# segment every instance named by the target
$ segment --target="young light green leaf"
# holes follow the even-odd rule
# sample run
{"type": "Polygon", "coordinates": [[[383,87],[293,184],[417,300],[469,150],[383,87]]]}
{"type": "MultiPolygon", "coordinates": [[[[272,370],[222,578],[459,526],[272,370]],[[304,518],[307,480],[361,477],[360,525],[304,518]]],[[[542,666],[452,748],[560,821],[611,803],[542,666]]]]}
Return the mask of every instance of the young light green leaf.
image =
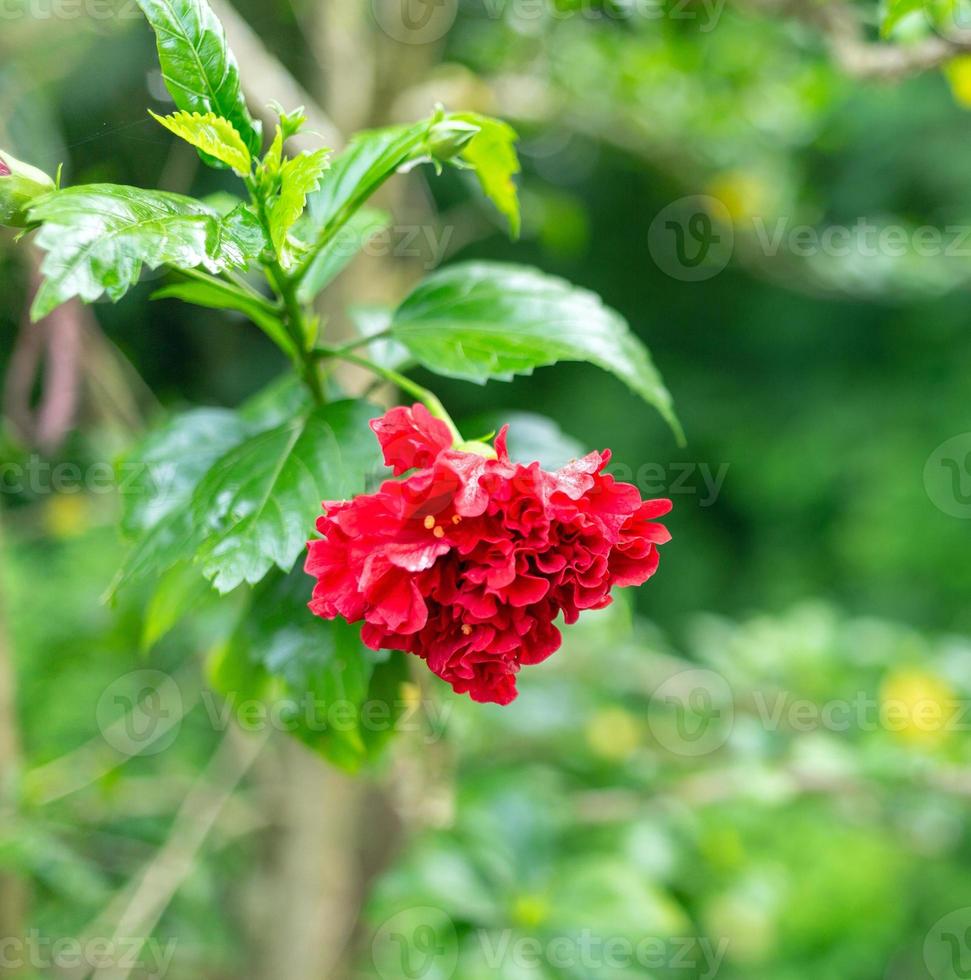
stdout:
{"type": "Polygon", "coordinates": [[[46,196],[30,212],[30,220],[42,225],[35,242],[48,253],[42,265],[44,280],[32,306],[32,316],[38,320],[75,295],[90,303],[105,293],[116,302],[137,282],[143,266],[153,269],[166,265],[179,269],[203,267],[214,273],[233,268],[240,268],[259,253],[262,237],[247,209],[238,209],[225,218],[193,199],[184,196],[117,185],[94,184],[68,188],[46,196]]]}
{"type": "Polygon", "coordinates": [[[253,584],[261,580],[273,565],[288,572],[303,549],[323,499],[341,499],[363,490],[366,476],[377,464],[373,436],[368,425],[372,413],[363,401],[341,401],[321,406],[308,414],[250,438],[231,450],[213,466],[194,491],[191,509],[195,525],[203,529],[206,539],[198,555],[205,575],[220,592],[228,592],[244,581],[253,584]]]}
{"type": "Polygon", "coordinates": [[[284,161],[279,168],[280,186],[279,193],[269,211],[269,230],[274,247],[279,255],[285,254],[288,232],[304,212],[308,195],[318,187],[321,178],[328,165],[330,150],[322,149],[311,153],[307,153],[284,161]]]}
{"type": "Polygon", "coordinates": [[[367,244],[372,238],[387,227],[391,219],[387,212],[371,208],[361,208],[346,223],[315,256],[300,284],[298,297],[302,303],[309,304],[328,285],[367,244]]]}
{"type": "Polygon", "coordinates": [[[483,383],[490,378],[505,380],[560,361],[588,361],[614,374],[661,413],[680,439],[681,429],[673,411],[671,397],[643,344],[617,312],[605,306],[597,295],[527,267],[486,262],[473,262],[449,266],[430,275],[407,297],[393,316],[392,333],[422,365],[439,374],[483,383]]]}
{"type": "Polygon", "coordinates": [[[283,323],[267,308],[266,304],[242,294],[228,285],[192,280],[167,286],[152,294],[151,299],[174,298],[203,307],[220,310],[233,310],[242,314],[258,326],[290,357],[296,357],[298,353],[283,323]]]}
{"type": "Polygon", "coordinates": [[[478,127],[478,133],[460,150],[459,159],[473,168],[484,193],[508,220],[511,235],[515,238],[519,236],[521,221],[517,186],[513,178],[521,169],[515,147],[517,133],[505,122],[480,115],[470,113],[457,115],[457,119],[470,123],[478,127]]]}
{"type": "Polygon", "coordinates": [[[212,113],[229,121],[253,156],[259,154],[262,143],[260,124],[251,117],[240,88],[238,64],[227,45],[224,29],[205,0],[137,0],[156,34],[159,57],[164,81],[177,107],[187,112],[212,113]]]}
{"type": "Polygon", "coordinates": [[[232,168],[236,174],[242,177],[249,174],[252,166],[252,158],[249,150],[230,121],[210,112],[205,114],[193,113],[182,111],[165,116],[161,116],[149,110],[150,115],[163,126],[193,146],[232,168]]]}

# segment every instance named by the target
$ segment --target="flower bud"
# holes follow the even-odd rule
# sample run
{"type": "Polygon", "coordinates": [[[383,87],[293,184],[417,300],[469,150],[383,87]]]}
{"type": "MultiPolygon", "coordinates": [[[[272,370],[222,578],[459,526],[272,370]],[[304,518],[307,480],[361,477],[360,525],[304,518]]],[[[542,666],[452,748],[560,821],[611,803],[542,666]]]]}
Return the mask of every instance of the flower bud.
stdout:
{"type": "Polygon", "coordinates": [[[27,212],[34,200],[54,190],[55,186],[54,181],[42,171],[20,161],[3,151],[0,151],[0,225],[23,227],[27,226],[27,212]]]}
{"type": "Polygon", "coordinates": [[[450,160],[459,155],[462,151],[480,131],[480,127],[472,123],[454,119],[446,119],[432,125],[428,135],[428,146],[430,154],[434,160],[445,162],[450,160]]]}

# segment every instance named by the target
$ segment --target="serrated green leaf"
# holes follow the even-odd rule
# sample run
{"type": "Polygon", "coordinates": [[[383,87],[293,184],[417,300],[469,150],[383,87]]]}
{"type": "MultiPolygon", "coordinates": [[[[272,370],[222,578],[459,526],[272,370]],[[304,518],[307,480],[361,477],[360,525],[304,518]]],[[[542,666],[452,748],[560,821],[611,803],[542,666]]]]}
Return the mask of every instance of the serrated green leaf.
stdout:
{"type": "Polygon", "coordinates": [[[230,167],[241,177],[249,174],[252,166],[252,157],[242,138],[230,121],[210,112],[203,114],[182,111],[165,116],[161,116],[149,110],[149,114],[164,127],[193,146],[230,167]]]}
{"type": "Polygon", "coordinates": [[[214,462],[252,431],[235,412],[221,409],[197,409],[176,416],[146,436],[118,465],[118,483],[122,501],[122,531],[133,540],[133,546],[109,590],[110,597],[129,583],[162,575],[178,563],[192,561],[200,544],[200,530],[192,521],[189,505],[195,487],[214,462]]]}
{"type": "Polygon", "coordinates": [[[159,57],[164,81],[177,107],[187,112],[212,113],[228,120],[239,134],[252,155],[259,154],[262,144],[260,124],[251,117],[240,88],[238,65],[227,44],[224,29],[205,0],[136,0],[156,34],[159,57]]]}
{"type": "Polygon", "coordinates": [[[471,123],[478,127],[478,132],[460,152],[459,159],[474,169],[482,190],[509,222],[510,234],[515,238],[519,236],[521,220],[517,186],[513,178],[521,169],[515,147],[517,135],[514,129],[504,122],[477,114],[457,114],[457,119],[471,123]]]}
{"type": "Polygon", "coordinates": [[[372,436],[368,423],[373,414],[364,402],[346,401],[324,405],[306,415],[241,442],[216,463],[194,490],[191,508],[195,525],[204,529],[206,539],[198,557],[205,575],[220,592],[228,592],[244,581],[258,583],[274,565],[287,572],[302,552],[324,499],[340,499],[364,490],[366,475],[378,465],[372,436]]]}
{"type": "Polygon", "coordinates": [[[126,536],[133,537],[152,528],[172,512],[185,508],[197,483],[213,464],[233,446],[239,443],[250,431],[235,411],[216,408],[198,408],[177,415],[152,431],[118,463],[118,479],[122,508],[121,529],[126,536]]]}
{"type": "Polygon", "coordinates": [[[327,168],[330,152],[326,148],[311,153],[303,154],[283,162],[279,169],[280,187],[278,196],[269,209],[269,228],[272,241],[277,253],[282,255],[285,250],[289,231],[304,212],[308,195],[317,189],[322,175],[327,168]]]}
{"type": "Polygon", "coordinates": [[[69,188],[48,195],[30,210],[30,221],[42,224],[35,241],[47,253],[42,266],[44,280],[32,306],[32,316],[37,320],[76,295],[89,304],[105,293],[116,302],[137,282],[143,266],[153,269],[166,265],[179,269],[203,267],[214,273],[245,266],[259,251],[260,232],[249,209],[239,209],[224,217],[197,201],[181,195],[117,185],[95,184],[69,188]]]}
{"type": "Polygon", "coordinates": [[[560,361],[586,361],[611,372],[658,410],[681,439],[681,430],[673,411],[671,397],[642,342],[631,332],[625,320],[593,293],[527,267],[487,262],[472,262],[449,266],[430,275],[407,297],[393,316],[392,333],[426,368],[442,375],[483,383],[490,378],[505,380],[560,361]]]}
{"type": "Polygon", "coordinates": [[[372,237],[387,227],[391,219],[387,212],[371,208],[361,208],[347,222],[316,255],[299,286],[298,297],[302,303],[310,303],[347,265],[366,245],[372,237]]]}
{"type": "Polygon", "coordinates": [[[241,313],[258,326],[289,356],[296,357],[298,352],[281,320],[266,309],[265,305],[256,300],[240,295],[239,291],[220,284],[193,280],[164,287],[152,294],[152,299],[174,298],[206,308],[221,310],[233,310],[241,313]]]}

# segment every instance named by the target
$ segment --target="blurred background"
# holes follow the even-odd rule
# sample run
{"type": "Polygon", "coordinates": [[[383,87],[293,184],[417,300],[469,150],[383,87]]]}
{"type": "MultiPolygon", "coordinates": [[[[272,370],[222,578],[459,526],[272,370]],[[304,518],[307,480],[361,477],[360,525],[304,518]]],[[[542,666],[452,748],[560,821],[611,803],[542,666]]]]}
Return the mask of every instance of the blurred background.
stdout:
{"type": "MultiPolygon", "coordinates": [[[[122,558],[114,459],[167,408],[240,403],[285,367],[270,342],[242,321],[168,301],[149,304],[150,280],[119,305],[66,306],[36,327],[25,322],[37,256],[1,236],[0,772],[8,777],[0,811],[0,974],[14,976],[312,979],[331,978],[723,978],[727,980],[954,980],[971,976],[971,537],[971,52],[960,6],[778,0],[254,0],[218,1],[252,106],[305,103],[319,138],[336,148],[356,129],[424,117],[437,103],[501,115],[521,132],[523,239],[513,244],[462,172],[413,172],[382,191],[394,226],[329,289],[322,311],[341,324],[343,307],[393,300],[425,271],[461,256],[529,262],[600,292],[648,343],[687,429],[686,448],[620,384],[585,366],[567,365],[485,388],[427,379],[468,432],[510,420],[521,450],[553,464],[592,448],[612,447],[615,474],[675,503],[658,577],[567,632],[564,650],[520,679],[521,697],[507,708],[469,704],[430,677],[407,727],[376,772],[350,778],[279,733],[243,739],[205,684],[205,664],[228,627],[208,606],[160,639],[137,595],[109,608],[101,598],[122,558]],[[162,678],[164,736],[136,752],[111,709],[162,678]]],[[[145,114],[167,109],[151,32],[128,0],[7,0],[0,11],[0,146],[72,182],[109,180],[203,195],[226,185],[145,114]]]]}

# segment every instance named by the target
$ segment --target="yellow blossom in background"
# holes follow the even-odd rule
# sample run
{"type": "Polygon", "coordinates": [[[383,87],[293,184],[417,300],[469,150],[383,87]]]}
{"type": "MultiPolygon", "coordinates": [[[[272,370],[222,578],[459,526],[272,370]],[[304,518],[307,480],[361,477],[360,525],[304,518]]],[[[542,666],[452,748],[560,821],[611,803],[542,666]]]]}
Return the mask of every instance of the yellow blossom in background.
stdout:
{"type": "Polygon", "coordinates": [[[586,731],[587,744],[594,754],[608,760],[619,761],[628,757],[642,741],[641,727],[635,717],[623,708],[611,707],[596,712],[587,724],[586,731]]]}
{"type": "Polygon", "coordinates": [[[944,69],[945,75],[949,82],[956,102],[965,108],[971,108],[971,55],[962,55],[951,60],[944,69]]]}
{"type": "Polygon", "coordinates": [[[705,190],[706,194],[719,200],[725,207],[736,225],[756,217],[765,216],[769,209],[771,192],[766,182],[759,174],[741,170],[732,170],[716,175],[709,183],[705,190]]]}
{"type": "Polygon", "coordinates": [[[882,726],[892,734],[908,742],[930,746],[938,745],[948,738],[959,709],[955,693],[948,683],[937,675],[918,668],[903,668],[890,672],[882,683],[880,693],[882,726]]]}
{"type": "Polygon", "coordinates": [[[545,896],[534,894],[523,894],[516,897],[512,906],[512,918],[516,925],[526,929],[534,929],[544,924],[549,915],[549,904],[545,896]]]}
{"type": "Polygon", "coordinates": [[[90,525],[90,501],[80,493],[73,494],[55,494],[50,497],[43,511],[43,521],[46,532],[53,538],[58,540],[70,538],[84,533],[90,525]]]}

